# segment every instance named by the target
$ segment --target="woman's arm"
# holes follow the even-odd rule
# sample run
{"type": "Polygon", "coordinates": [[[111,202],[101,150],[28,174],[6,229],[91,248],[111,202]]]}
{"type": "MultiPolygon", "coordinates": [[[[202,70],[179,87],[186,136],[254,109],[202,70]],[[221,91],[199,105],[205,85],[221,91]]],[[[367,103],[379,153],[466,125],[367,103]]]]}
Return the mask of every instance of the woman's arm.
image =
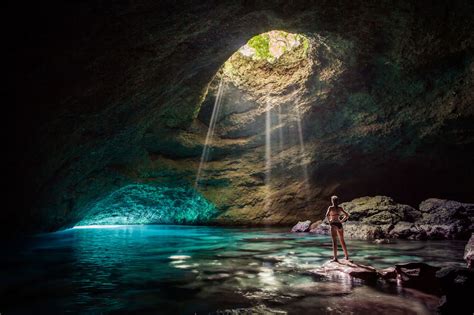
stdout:
{"type": "Polygon", "coordinates": [[[340,208],[342,213],[343,213],[343,217],[341,221],[344,222],[348,220],[349,216],[350,216],[348,212],[346,212],[342,207],[340,208]]]}
{"type": "Polygon", "coordinates": [[[327,218],[328,224],[329,222],[329,218],[328,220],[329,213],[331,208],[329,207],[328,207],[325,217],[323,220],[323,223],[327,218]]]}

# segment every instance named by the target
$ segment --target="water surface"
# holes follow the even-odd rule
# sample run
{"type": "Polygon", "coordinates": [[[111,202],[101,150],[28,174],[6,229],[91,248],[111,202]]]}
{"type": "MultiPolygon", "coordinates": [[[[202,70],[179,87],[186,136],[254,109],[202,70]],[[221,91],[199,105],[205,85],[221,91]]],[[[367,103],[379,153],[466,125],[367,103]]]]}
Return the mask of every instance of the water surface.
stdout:
{"type": "MultiPolygon", "coordinates": [[[[149,225],[75,229],[39,235],[20,243],[2,243],[5,255],[0,264],[0,312],[5,314],[26,313],[112,313],[131,312],[155,314],[206,314],[229,308],[244,308],[260,305],[294,314],[311,313],[331,314],[335,313],[372,314],[380,313],[421,314],[429,312],[431,298],[419,299],[399,288],[372,287],[346,279],[338,282],[313,276],[307,271],[324,263],[333,254],[329,237],[289,233],[281,229],[255,229],[212,227],[168,226],[149,225]]],[[[353,261],[381,268],[392,266],[396,263],[418,261],[440,266],[455,263],[463,264],[464,242],[450,241],[398,241],[393,244],[375,244],[365,241],[347,240],[353,261]]]]}

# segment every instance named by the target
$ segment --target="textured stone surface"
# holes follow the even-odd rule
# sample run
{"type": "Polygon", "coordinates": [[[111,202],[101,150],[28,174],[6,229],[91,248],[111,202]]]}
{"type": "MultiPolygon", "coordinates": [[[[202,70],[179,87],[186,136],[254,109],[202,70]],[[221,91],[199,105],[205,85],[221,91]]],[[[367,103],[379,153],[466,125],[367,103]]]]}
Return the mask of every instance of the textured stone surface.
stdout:
{"type": "Polygon", "coordinates": [[[468,268],[474,268],[474,261],[473,263],[474,255],[474,234],[472,234],[465,248],[464,257],[463,257],[467,264],[468,268]]]}
{"type": "Polygon", "coordinates": [[[335,278],[344,279],[344,276],[350,276],[350,277],[370,282],[375,281],[377,277],[377,273],[376,269],[370,266],[366,266],[361,264],[354,263],[343,259],[337,262],[330,261],[325,263],[321,267],[311,270],[310,272],[315,274],[327,276],[331,278],[335,278]]]}
{"type": "Polygon", "coordinates": [[[312,222],[308,220],[306,221],[302,221],[298,222],[295,226],[292,227],[291,231],[294,232],[309,232],[311,223],[312,222]]]}
{"type": "Polygon", "coordinates": [[[309,232],[315,233],[319,229],[323,222],[322,220],[317,220],[319,221],[316,221],[312,223],[311,223],[310,227],[309,232]]]}
{"type": "Polygon", "coordinates": [[[433,235],[429,238],[468,238],[474,229],[474,204],[468,203],[463,203],[455,201],[431,198],[422,202],[419,207],[419,208],[423,215],[420,221],[421,225],[429,225],[433,227],[427,231],[428,236],[433,235]]]}
{"type": "MultiPolygon", "coordinates": [[[[280,1],[269,3],[262,1],[142,1],[36,3],[27,8],[18,3],[10,12],[21,21],[12,31],[15,54],[12,79],[17,106],[11,129],[11,168],[14,193],[9,194],[16,206],[2,212],[2,222],[8,222],[3,232],[13,229],[24,232],[53,230],[74,225],[88,214],[91,204],[129,184],[151,182],[156,185],[176,178],[189,186],[193,185],[207,129],[204,112],[199,119],[200,105],[213,101],[212,81],[223,63],[252,36],[273,29],[304,33],[312,41],[311,71],[301,76],[296,85],[280,91],[272,116],[275,121],[272,136],[274,146],[270,192],[264,185],[265,158],[264,113],[251,109],[255,100],[236,94],[230,100],[246,99],[244,108],[223,118],[210,162],[200,192],[218,208],[220,214],[212,224],[293,224],[303,217],[315,221],[324,215],[329,195],[336,194],[347,200],[364,195],[386,194],[403,203],[414,205],[431,196],[472,202],[474,193],[472,184],[474,136],[472,127],[473,97],[473,3],[469,1],[424,4],[420,2],[402,1],[396,3],[357,1],[330,2],[280,1]],[[305,152],[301,155],[295,109],[300,110],[305,152]],[[276,127],[279,106],[285,120],[276,127]],[[277,150],[279,129],[283,132],[282,148],[277,150]],[[310,180],[304,179],[305,168],[310,180]]],[[[398,212],[382,211],[370,217],[371,222],[381,224],[412,220],[400,208],[398,212]]]]}
{"type": "Polygon", "coordinates": [[[341,206],[350,213],[351,220],[360,221],[364,223],[379,225],[395,224],[401,221],[413,222],[421,217],[421,215],[419,211],[408,205],[400,204],[396,203],[392,198],[385,196],[376,196],[372,197],[363,197],[355,199],[350,202],[342,203],[341,206]]]}
{"type": "Polygon", "coordinates": [[[280,310],[271,308],[270,308],[264,305],[259,305],[254,307],[248,308],[229,309],[223,310],[218,310],[213,314],[218,315],[269,315],[267,314],[284,315],[288,312],[280,310]]]}

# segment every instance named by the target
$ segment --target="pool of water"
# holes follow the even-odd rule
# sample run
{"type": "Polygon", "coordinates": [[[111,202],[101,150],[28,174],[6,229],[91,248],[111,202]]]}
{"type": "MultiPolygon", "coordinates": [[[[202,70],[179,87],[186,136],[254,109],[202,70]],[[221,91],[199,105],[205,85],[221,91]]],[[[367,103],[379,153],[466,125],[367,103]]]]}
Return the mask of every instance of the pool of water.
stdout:
{"type": "MultiPolygon", "coordinates": [[[[402,290],[377,286],[373,287],[350,281],[335,281],[313,276],[307,271],[326,262],[332,255],[330,239],[325,236],[292,234],[280,229],[261,229],[149,225],[75,229],[39,235],[20,242],[2,244],[3,257],[0,263],[0,314],[30,313],[115,313],[130,312],[156,314],[207,314],[226,309],[245,308],[260,305],[294,314],[312,313],[331,314],[335,313],[372,314],[382,313],[418,314],[429,313],[429,299],[421,300],[402,290]]],[[[449,241],[398,241],[392,244],[376,244],[366,241],[347,240],[350,255],[355,262],[382,268],[392,266],[396,263],[418,261],[440,266],[455,263],[463,264],[462,258],[465,242],[449,241]]]]}

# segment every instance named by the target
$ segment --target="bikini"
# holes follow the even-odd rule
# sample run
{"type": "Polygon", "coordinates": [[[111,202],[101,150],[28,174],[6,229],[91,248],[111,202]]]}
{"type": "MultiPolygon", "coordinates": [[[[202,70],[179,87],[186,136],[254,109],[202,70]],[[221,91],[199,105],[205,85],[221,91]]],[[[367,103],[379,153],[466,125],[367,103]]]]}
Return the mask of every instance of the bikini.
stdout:
{"type": "Polygon", "coordinates": [[[342,229],[343,227],[341,222],[335,221],[337,222],[330,222],[330,225],[335,227],[339,229],[342,229]]]}
{"type": "MultiPolygon", "coordinates": [[[[334,221],[329,223],[330,225],[335,227],[339,229],[342,229],[343,227],[341,222],[339,221],[334,221]]],[[[338,208],[339,207],[335,208],[338,209],[338,208]]]]}

